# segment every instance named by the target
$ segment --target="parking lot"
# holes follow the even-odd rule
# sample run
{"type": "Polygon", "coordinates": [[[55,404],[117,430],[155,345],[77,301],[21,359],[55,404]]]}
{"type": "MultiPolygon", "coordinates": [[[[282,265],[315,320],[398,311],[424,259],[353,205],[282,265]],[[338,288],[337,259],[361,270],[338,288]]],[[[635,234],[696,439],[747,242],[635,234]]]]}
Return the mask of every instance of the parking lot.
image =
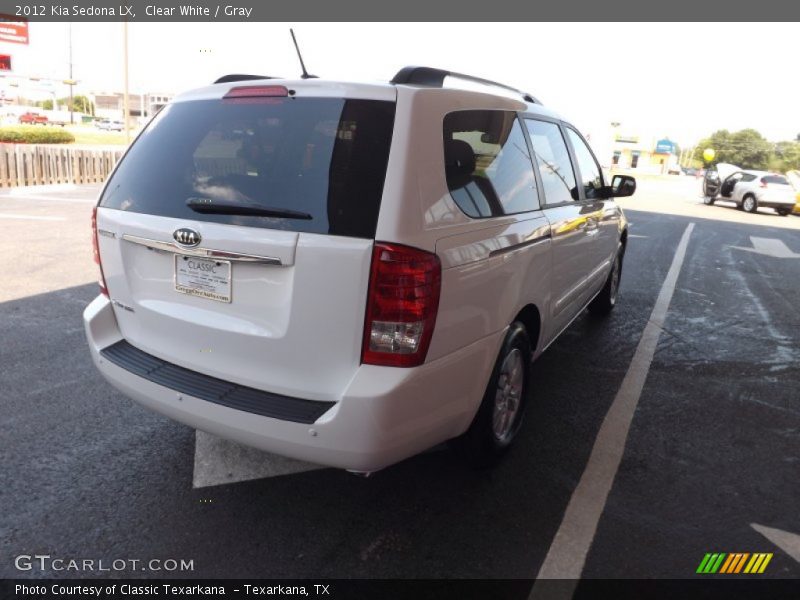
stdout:
{"type": "MultiPolygon", "coordinates": [[[[40,553],[62,558],[193,560],[193,570],[176,574],[183,577],[529,578],[577,571],[587,578],[692,578],[706,552],[775,553],[761,577],[800,577],[800,372],[800,216],[779,217],[769,210],[749,215],[730,205],[703,206],[694,178],[641,180],[636,196],[621,201],[632,224],[618,307],[606,322],[582,315],[534,365],[534,397],[518,443],[500,466],[490,471],[469,471],[446,449],[437,448],[365,479],[240,448],[145,410],[107,386],[93,367],[83,334],[81,311],[98,292],[90,242],[90,215],[96,187],[30,189],[0,196],[0,255],[4,258],[0,292],[0,400],[3,437],[0,528],[2,577],[76,576],[47,569],[16,570],[14,556],[40,553]],[[676,278],[651,361],[640,362],[637,349],[672,268],[676,278]],[[631,374],[644,376],[641,393],[627,399],[631,427],[618,426],[619,396],[631,374]],[[606,457],[619,450],[619,465],[606,457]],[[675,257],[683,240],[686,255],[675,257]]],[[[172,573],[127,570],[91,575],[176,576],[172,573]]]]}

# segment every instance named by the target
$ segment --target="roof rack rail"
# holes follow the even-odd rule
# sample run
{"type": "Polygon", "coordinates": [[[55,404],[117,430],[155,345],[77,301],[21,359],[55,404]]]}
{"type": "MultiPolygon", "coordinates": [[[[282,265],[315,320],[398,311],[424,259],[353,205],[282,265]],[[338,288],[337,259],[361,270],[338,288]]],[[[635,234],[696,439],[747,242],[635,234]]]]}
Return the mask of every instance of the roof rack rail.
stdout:
{"type": "Polygon", "coordinates": [[[221,77],[214,81],[214,84],[235,82],[240,81],[254,80],[261,79],[280,79],[280,77],[260,75],[246,74],[229,74],[221,77]]]}
{"type": "Polygon", "coordinates": [[[500,88],[520,94],[525,101],[538,104],[543,104],[539,100],[532,95],[510,86],[493,81],[469,75],[435,68],[422,66],[406,66],[399,71],[389,83],[396,84],[413,84],[437,87],[443,87],[445,77],[452,77],[481,84],[500,88]]]}

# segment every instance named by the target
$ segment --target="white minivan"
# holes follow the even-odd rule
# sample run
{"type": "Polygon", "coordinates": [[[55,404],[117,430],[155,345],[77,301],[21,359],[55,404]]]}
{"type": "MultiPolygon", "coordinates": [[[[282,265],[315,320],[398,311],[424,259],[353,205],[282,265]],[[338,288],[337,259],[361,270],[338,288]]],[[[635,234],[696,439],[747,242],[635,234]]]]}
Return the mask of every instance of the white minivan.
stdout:
{"type": "Polygon", "coordinates": [[[579,131],[529,95],[493,82],[427,67],[407,67],[386,84],[361,84],[315,79],[288,80],[254,76],[226,76],[213,85],[184,94],[159,112],[134,142],[107,181],[93,216],[95,258],[100,268],[101,294],[84,310],[85,327],[94,364],[114,387],[146,406],[200,430],[278,454],[362,473],[378,470],[448,440],[474,465],[490,465],[504,453],[519,431],[527,401],[535,401],[529,365],[585,309],[604,315],[614,307],[627,239],[627,221],[612,197],[632,195],[636,181],[624,175],[607,182],[595,157],[579,131]],[[457,79],[471,80],[471,90],[449,87],[457,79]]]}

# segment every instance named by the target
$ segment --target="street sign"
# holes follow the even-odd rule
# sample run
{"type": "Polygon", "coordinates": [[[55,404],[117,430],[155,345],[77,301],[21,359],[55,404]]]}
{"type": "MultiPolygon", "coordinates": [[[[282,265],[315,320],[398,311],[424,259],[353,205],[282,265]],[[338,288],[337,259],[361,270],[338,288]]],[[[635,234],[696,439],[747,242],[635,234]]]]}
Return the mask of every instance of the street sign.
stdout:
{"type": "Polygon", "coordinates": [[[27,45],[29,41],[28,22],[12,16],[4,14],[0,14],[0,42],[7,42],[27,45]]]}
{"type": "Polygon", "coordinates": [[[675,154],[675,143],[665,137],[664,139],[657,140],[655,152],[662,154],[675,154]]]}

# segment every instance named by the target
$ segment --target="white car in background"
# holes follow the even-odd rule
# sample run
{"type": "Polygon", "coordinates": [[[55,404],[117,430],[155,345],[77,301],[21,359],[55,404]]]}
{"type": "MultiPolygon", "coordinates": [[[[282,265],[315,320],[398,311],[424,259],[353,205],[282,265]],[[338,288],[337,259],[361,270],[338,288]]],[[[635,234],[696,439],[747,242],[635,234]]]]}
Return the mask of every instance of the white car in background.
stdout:
{"type": "Polygon", "coordinates": [[[795,192],[789,181],[784,175],[758,170],[745,170],[733,164],[720,163],[707,171],[703,182],[704,203],[710,205],[719,200],[735,202],[739,208],[747,212],[754,213],[761,207],[773,208],[780,216],[789,215],[795,204],[795,192]]]}
{"type": "Polygon", "coordinates": [[[95,126],[98,130],[109,131],[122,131],[124,127],[124,123],[122,121],[114,120],[103,119],[95,122],[95,126]]]}

